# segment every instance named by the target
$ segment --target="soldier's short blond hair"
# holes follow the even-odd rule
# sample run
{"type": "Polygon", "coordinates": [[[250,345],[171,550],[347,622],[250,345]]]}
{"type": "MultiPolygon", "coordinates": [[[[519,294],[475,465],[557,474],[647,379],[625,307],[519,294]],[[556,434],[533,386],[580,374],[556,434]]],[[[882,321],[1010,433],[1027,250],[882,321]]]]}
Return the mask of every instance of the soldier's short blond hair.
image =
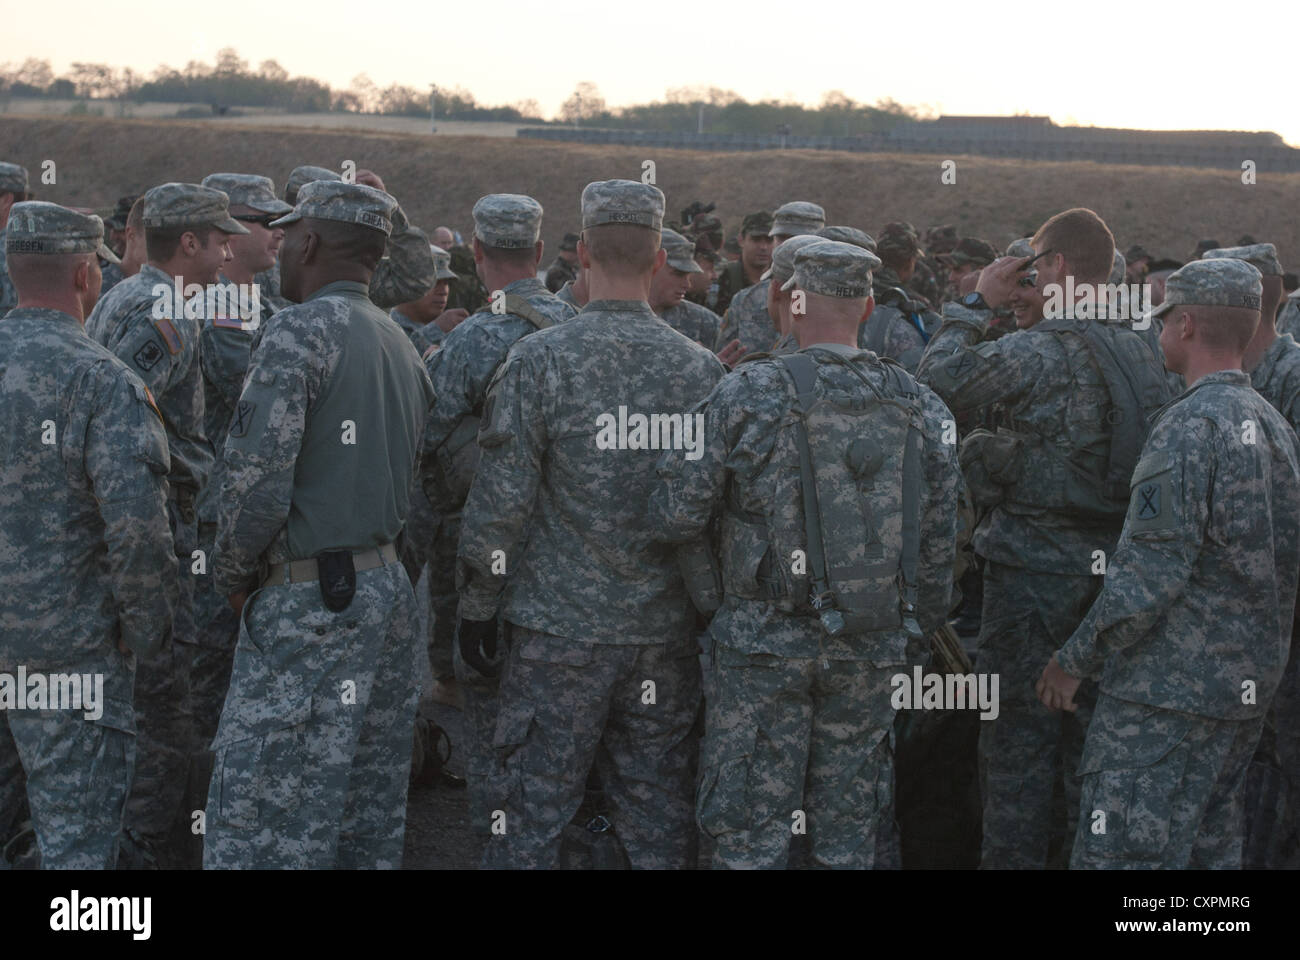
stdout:
{"type": "Polygon", "coordinates": [[[630,224],[604,224],[585,228],[582,237],[591,261],[605,271],[622,276],[633,276],[647,273],[652,270],[660,245],[660,233],[642,226],[630,224]]]}

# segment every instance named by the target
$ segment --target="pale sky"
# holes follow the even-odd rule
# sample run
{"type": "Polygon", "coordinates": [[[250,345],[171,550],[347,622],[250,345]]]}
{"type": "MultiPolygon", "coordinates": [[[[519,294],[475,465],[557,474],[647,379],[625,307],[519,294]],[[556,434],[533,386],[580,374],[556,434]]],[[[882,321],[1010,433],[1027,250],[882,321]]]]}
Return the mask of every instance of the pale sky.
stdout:
{"type": "Polygon", "coordinates": [[[274,58],[292,74],[316,77],[339,89],[364,72],[380,87],[396,82],[427,90],[429,84],[466,87],[481,104],[496,105],[532,98],[551,116],[580,80],[594,82],[610,106],[663,99],[668,88],[701,85],[732,89],[746,99],[787,98],[815,106],[824,92],[838,89],[861,103],[884,98],[952,114],[1046,114],[1059,124],[1176,129],[1272,130],[1300,146],[1300,116],[1294,108],[1300,77],[1293,51],[1300,17],[1295,0],[1264,0],[1249,4],[1144,3],[1133,0],[1067,0],[874,3],[754,0],[675,4],[620,0],[485,0],[475,3],[316,0],[309,4],[235,0],[201,7],[168,0],[136,0],[117,8],[97,0],[72,0],[58,6],[58,22],[45,29],[34,8],[13,6],[5,22],[30,21],[7,38],[0,58],[15,64],[30,56],[50,60],[57,74],[79,59],[130,67],[147,74],[162,62],[181,69],[190,58],[211,63],[217,50],[231,45],[252,65],[274,58]]]}

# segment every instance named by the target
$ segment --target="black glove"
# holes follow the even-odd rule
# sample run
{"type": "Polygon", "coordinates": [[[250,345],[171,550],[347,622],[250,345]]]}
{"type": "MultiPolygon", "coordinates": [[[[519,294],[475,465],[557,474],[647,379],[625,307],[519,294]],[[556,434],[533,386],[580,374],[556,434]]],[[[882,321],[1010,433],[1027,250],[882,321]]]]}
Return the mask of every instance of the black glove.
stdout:
{"type": "Polygon", "coordinates": [[[489,621],[459,620],[457,632],[457,640],[462,658],[466,664],[485,677],[495,677],[500,671],[500,666],[490,661],[495,658],[497,649],[498,622],[495,618],[489,621]]]}

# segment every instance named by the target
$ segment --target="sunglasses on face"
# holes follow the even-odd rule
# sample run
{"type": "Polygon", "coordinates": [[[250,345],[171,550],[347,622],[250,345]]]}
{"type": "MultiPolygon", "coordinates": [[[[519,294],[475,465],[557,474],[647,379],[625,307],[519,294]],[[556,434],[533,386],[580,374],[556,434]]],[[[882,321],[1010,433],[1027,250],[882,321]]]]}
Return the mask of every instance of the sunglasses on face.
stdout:
{"type": "Polygon", "coordinates": [[[280,218],[280,215],[274,214],[264,214],[262,215],[236,215],[232,218],[241,222],[257,224],[266,229],[271,229],[271,223],[280,218]]]}
{"type": "MultiPolygon", "coordinates": [[[[1026,271],[1038,260],[1046,256],[1051,255],[1055,251],[1048,249],[1028,259],[1017,268],[1020,271],[1026,271]]],[[[1031,272],[1036,274],[1036,270],[1031,272]]]]}

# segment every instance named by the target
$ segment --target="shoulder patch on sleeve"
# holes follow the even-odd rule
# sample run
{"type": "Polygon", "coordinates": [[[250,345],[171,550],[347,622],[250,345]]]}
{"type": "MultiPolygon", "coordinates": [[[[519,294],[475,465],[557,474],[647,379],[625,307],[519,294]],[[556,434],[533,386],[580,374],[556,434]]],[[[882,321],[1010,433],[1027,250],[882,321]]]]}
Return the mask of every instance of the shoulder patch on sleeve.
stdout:
{"type": "Polygon", "coordinates": [[[143,371],[148,372],[164,357],[163,351],[153,339],[149,339],[133,356],[134,363],[143,371]]]}
{"type": "Polygon", "coordinates": [[[183,343],[179,333],[168,318],[157,318],[154,324],[165,343],[169,352],[173,355],[180,353],[183,348],[183,343]]]}
{"type": "Polygon", "coordinates": [[[256,407],[256,402],[241,399],[237,402],[230,426],[229,435],[238,438],[246,436],[251,425],[256,407]]]}
{"type": "Polygon", "coordinates": [[[1165,450],[1143,456],[1134,470],[1129,509],[1129,523],[1132,533],[1170,529],[1175,526],[1177,519],[1174,513],[1172,483],[1175,451],[1165,450]]]}

